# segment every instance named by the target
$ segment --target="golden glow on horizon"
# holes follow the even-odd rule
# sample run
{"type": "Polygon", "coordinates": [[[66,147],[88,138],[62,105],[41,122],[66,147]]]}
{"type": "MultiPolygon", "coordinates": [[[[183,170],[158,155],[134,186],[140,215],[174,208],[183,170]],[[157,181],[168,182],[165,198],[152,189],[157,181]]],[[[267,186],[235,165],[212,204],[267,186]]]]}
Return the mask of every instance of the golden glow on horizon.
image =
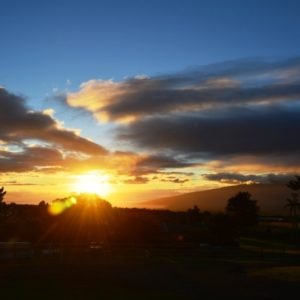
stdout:
{"type": "Polygon", "coordinates": [[[109,195],[112,191],[112,186],[109,182],[109,178],[108,175],[103,174],[99,173],[89,173],[85,174],[76,176],[76,180],[74,184],[72,185],[74,193],[87,193],[96,194],[100,196],[105,197],[109,195]]]}

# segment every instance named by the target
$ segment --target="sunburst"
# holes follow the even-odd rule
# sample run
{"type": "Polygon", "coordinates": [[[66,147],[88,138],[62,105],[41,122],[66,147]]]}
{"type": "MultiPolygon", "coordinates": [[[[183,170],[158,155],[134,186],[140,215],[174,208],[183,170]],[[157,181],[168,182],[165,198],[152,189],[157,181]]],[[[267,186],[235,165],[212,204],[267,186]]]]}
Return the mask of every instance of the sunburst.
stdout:
{"type": "Polygon", "coordinates": [[[109,195],[112,191],[112,186],[109,181],[109,176],[105,174],[93,172],[92,173],[88,173],[79,175],[76,176],[76,180],[72,186],[73,190],[73,192],[78,193],[91,193],[96,194],[102,197],[105,197],[109,195]]]}

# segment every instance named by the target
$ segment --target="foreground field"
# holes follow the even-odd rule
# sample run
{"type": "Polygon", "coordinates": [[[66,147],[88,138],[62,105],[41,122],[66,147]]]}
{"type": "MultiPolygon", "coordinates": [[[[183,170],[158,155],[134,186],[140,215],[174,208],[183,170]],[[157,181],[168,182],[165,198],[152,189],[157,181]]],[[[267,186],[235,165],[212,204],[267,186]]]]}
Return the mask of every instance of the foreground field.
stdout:
{"type": "Polygon", "coordinates": [[[235,253],[224,249],[210,249],[206,252],[200,252],[194,249],[187,248],[183,251],[155,251],[149,250],[145,253],[139,250],[127,252],[120,250],[109,256],[95,256],[85,260],[79,259],[61,261],[58,257],[54,257],[41,260],[1,262],[0,279],[1,297],[11,299],[131,299],[225,299],[286,299],[300,293],[299,280],[300,257],[296,255],[272,253],[264,253],[248,252],[241,250],[235,253]]]}

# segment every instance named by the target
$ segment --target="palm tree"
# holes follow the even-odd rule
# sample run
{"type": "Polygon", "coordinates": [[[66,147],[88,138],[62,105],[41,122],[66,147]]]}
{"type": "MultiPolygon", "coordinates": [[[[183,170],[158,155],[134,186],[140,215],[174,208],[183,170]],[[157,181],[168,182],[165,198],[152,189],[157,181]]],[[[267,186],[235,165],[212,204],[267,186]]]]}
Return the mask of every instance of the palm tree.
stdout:
{"type": "Polygon", "coordinates": [[[292,192],[290,198],[287,198],[288,203],[284,206],[287,208],[289,208],[291,217],[291,219],[296,230],[297,228],[298,230],[298,216],[297,212],[299,208],[300,210],[300,204],[298,196],[298,194],[294,192],[292,192]]]}
{"type": "Polygon", "coordinates": [[[4,197],[6,193],[7,192],[3,189],[5,188],[4,187],[0,188],[0,204],[2,204],[4,199],[4,197]]]}
{"type": "Polygon", "coordinates": [[[4,187],[0,188],[0,216],[1,218],[4,214],[5,216],[5,209],[6,205],[4,201],[3,202],[4,198],[4,195],[5,197],[6,191],[4,189],[4,187]]]}

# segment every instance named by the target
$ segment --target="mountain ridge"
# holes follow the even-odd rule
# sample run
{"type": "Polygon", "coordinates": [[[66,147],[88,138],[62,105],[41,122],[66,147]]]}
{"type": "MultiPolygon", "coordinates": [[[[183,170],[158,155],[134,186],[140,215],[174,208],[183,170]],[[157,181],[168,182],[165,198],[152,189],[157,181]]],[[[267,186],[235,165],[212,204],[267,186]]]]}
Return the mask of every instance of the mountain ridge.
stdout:
{"type": "Polygon", "coordinates": [[[257,200],[257,203],[260,208],[260,214],[288,214],[288,212],[285,208],[286,200],[290,195],[290,191],[285,184],[250,184],[252,185],[242,184],[243,185],[238,185],[206,190],[187,193],[179,195],[154,199],[145,201],[139,203],[139,207],[168,209],[178,211],[186,210],[196,205],[203,211],[207,210],[208,211],[216,212],[224,211],[227,204],[228,199],[239,192],[249,192],[254,200],[257,200]]]}

